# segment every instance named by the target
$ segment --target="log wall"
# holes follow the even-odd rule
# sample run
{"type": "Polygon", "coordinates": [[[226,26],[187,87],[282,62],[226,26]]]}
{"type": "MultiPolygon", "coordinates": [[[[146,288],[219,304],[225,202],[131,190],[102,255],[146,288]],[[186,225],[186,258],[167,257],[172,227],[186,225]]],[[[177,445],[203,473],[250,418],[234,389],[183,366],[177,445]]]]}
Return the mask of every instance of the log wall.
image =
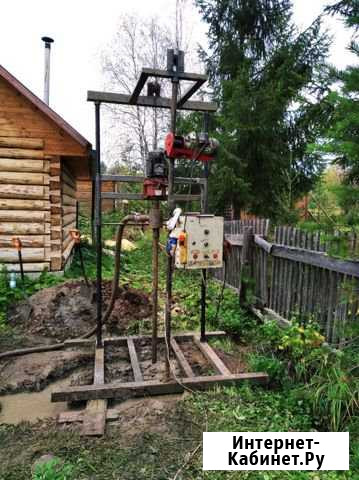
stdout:
{"type": "MultiPolygon", "coordinates": [[[[37,154],[39,142],[41,142],[41,147],[46,155],[87,156],[86,148],[80,145],[51,120],[26,98],[22,95],[5,80],[0,77],[0,136],[5,138],[14,137],[19,141],[16,148],[21,149],[19,158],[25,158],[23,150],[27,150],[27,158],[35,159],[38,158],[37,154]]],[[[6,148],[6,141],[2,144],[0,144],[0,148],[6,148]]],[[[85,162],[77,162],[81,167],[81,163],[85,164],[85,162]]]]}
{"type": "MultiPolygon", "coordinates": [[[[80,203],[81,207],[88,213],[89,213],[91,209],[92,193],[92,181],[87,179],[77,179],[77,199],[80,203]]],[[[104,199],[102,202],[102,212],[110,212],[114,211],[115,207],[115,200],[108,199],[104,199]]],[[[116,182],[110,181],[102,181],[102,192],[116,192],[116,182]]]]}
{"type": "Polygon", "coordinates": [[[76,228],[76,179],[63,161],[61,175],[62,206],[61,214],[62,220],[62,264],[65,265],[69,258],[74,246],[74,242],[71,238],[70,231],[76,228]]]}
{"type": "Polygon", "coordinates": [[[25,271],[42,271],[50,268],[51,260],[51,220],[50,197],[50,166],[51,160],[44,154],[44,143],[42,139],[4,136],[1,131],[0,142],[0,263],[7,265],[10,270],[19,271],[18,255],[16,250],[12,247],[12,239],[15,235],[21,239],[23,246],[22,254],[25,271]]]}

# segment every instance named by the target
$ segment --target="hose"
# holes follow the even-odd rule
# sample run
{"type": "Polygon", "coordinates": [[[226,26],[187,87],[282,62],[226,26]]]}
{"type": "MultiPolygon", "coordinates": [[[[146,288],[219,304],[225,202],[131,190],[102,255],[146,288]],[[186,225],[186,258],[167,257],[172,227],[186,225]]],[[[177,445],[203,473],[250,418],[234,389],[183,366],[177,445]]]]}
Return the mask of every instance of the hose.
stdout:
{"type": "MultiPolygon", "coordinates": [[[[140,224],[149,223],[149,215],[141,215],[135,214],[133,215],[127,215],[118,226],[116,237],[116,245],[115,268],[114,276],[112,284],[112,290],[109,304],[103,316],[102,324],[106,323],[112,312],[118,291],[118,286],[120,275],[121,263],[122,241],[124,231],[127,224],[131,221],[140,224]]],[[[0,360],[8,357],[17,356],[40,352],[46,352],[60,350],[65,347],[65,342],[56,344],[26,348],[0,353],[0,360]]],[[[88,332],[80,337],[78,339],[85,339],[91,337],[96,331],[97,327],[95,327],[88,332]]],[[[81,255],[80,260],[83,266],[83,260],[81,255]]],[[[82,272],[85,272],[84,268],[82,272]]],[[[86,282],[85,275],[84,277],[86,282]]]]}
{"type": "MultiPolygon", "coordinates": [[[[112,288],[110,301],[104,314],[102,320],[102,325],[104,325],[108,320],[112,312],[118,292],[118,287],[120,275],[121,263],[122,244],[123,234],[126,226],[131,220],[139,224],[142,224],[149,221],[149,215],[127,215],[122,221],[119,225],[117,230],[116,237],[116,245],[115,268],[114,275],[112,283],[112,288]]],[[[85,339],[90,337],[96,332],[97,326],[95,327],[81,337],[81,338],[85,339]]]]}

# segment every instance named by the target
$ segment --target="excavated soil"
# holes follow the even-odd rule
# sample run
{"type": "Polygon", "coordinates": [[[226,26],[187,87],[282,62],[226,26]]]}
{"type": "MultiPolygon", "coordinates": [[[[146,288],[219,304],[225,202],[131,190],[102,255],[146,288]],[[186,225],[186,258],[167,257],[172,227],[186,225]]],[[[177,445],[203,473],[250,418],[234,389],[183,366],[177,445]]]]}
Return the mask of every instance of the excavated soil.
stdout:
{"type": "MultiPolygon", "coordinates": [[[[35,353],[0,361],[0,423],[17,423],[22,420],[34,422],[38,418],[55,417],[59,412],[70,408],[65,404],[51,404],[50,397],[52,391],[66,386],[89,385],[93,383],[94,348],[89,346],[85,348],[69,348],[58,351],[35,353]]],[[[81,336],[95,325],[95,290],[93,284],[89,290],[82,281],[70,281],[60,285],[42,290],[26,301],[13,306],[8,313],[8,320],[25,343],[36,338],[36,343],[53,343],[81,336]]],[[[119,288],[114,308],[108,323],[104,329],[104,336],[128,335],[135,320],[150,318],[152,306],[147,295],[131,288],[119,288]]],[[[177,401],[180,396],[168,397],[174,400],[145,398],[141,400],[130,400],[124,397],[121,401],[112,402],[112,407],[119,408],[127,418],[124,428],[130,433],[138,428],[138,423],[156,423],[163,409],[167,408],[169,403],[177,401]]],[[[127,346],[112,345],[108,344],[105,348],[105,383],[135,381],[127,346]]],[[[164,343],[158,343],[158,360],[156,364],[151,363],[151,339],[142,339],[135,342],[141,372],[144,380],[167,381],[166,370],[166,349],[164,343]]],[[[211,375],[215,373],[213,368],[192,341],[179,341],[183,353],[196,375],[211,375]]],[[[233,373],[246,371],[245,357],[241,354],[230,354],[214,347],[215,351],[233,373]]],[[[170,360],[172,377],[180,378],[183,374],[175,358],[172,355],[170,360]]],[[[111,281],[103,282],[104,311],[111,295],[111,281]]]]}
{"type": "MultiPolygon", "coordinates": [[[[8,323],[16,328],[17,332],[32,336],[54,339],[61,341],[83,335],[95,325],[95,302],[94,285],[89,290],[83,281],[70,281],[60,285],[42,290],[30,297],[29,301],[20,302],[12,307],[8,313],[8,323]]],[[[125,334],[132,321],[145,318],[151,315],[152,306],[147,295],[131,288],[119,288],[113,311],[106,327],[108,333],[125,334]]],[[[110,281],[104,281],[102,286],[104,310],[110,299],[112,286],[110,281]]]]}

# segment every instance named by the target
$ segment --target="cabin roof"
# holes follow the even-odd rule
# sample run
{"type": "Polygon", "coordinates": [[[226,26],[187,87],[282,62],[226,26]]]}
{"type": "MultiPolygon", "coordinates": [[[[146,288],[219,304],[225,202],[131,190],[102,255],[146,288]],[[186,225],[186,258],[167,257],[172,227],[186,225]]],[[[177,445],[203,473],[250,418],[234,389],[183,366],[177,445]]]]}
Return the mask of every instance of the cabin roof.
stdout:
{"type": "Polygon", "coordinates": [[[91,146],[90,142],[85,138],[76,130],[59,115],[53,110],[43,101],[26,87],[0,64],[0,78],[2,78],[21,94],[25,97],[37,108],[56,124],[60,128],[64,131],[82,146],[89,149],[91,146]]]}

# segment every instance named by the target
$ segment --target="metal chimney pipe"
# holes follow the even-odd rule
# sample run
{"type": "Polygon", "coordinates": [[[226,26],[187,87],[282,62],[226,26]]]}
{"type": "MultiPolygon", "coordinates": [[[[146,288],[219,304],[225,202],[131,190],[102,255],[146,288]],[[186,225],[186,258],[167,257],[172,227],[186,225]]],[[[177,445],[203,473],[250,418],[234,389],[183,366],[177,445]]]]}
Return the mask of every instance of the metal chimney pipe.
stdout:
{"type": "Polygon", "coordinates": [[[45,45],[45,61],[44,82],[44,101],[48,106],[49,104],[50,82],[50,55],[51,45],[54,41],[52,38],[44,36],[43,38],[42,36],[42,41],[44,41],[45,45]]]}

